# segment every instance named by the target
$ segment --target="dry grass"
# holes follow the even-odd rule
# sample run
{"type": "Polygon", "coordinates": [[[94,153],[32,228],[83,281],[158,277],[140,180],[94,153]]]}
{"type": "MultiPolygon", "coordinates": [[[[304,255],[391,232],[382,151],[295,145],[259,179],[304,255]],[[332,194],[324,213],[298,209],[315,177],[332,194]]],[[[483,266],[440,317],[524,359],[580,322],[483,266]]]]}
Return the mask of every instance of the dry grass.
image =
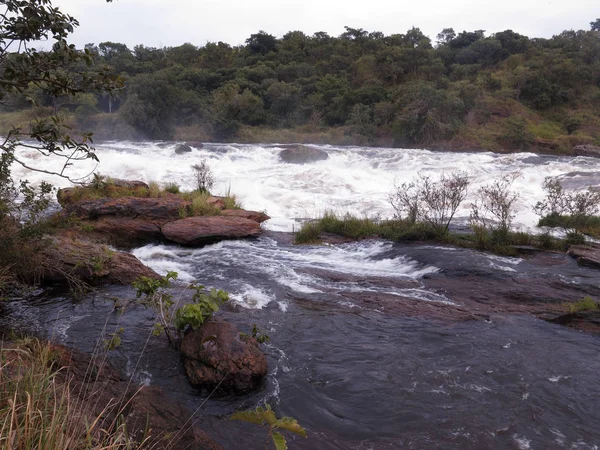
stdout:
{"type": "MultiPolygon", "coordinates": [[[[68,382],[62,381],[59,352],[49,344],[41,342],[36,339],[30,339],[14,344],[1,344],[0,353],[0,450],[32,449],[45,450],[67,450],[80,449],[101,450],[123,449],[129,450],[141,448],[144,442],[140,443],[133,442],[128,435],[125,425],[115,422],[105,425],[100,416],[96,417],[91,416],[89,405],[76,399],[68,382]]],[[[106,405],[104,413],[115,405],[106,405]]]]}

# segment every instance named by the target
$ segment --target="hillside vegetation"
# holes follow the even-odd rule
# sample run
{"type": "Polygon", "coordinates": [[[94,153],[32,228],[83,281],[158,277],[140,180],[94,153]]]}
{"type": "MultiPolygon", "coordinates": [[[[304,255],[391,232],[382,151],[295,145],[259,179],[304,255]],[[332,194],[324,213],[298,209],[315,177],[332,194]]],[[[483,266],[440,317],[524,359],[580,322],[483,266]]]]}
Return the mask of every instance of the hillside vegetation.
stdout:
{"type": "Polygon", "coordinates": [[[197,46],[187,43],[178,47],[152,48],[140,45],[130,49],[123,44],[107,42],[85,46],[97,58],[90,70],[101,72],[109,66],[124,79],[126,88],[109,94],[81,93],[72,97],[57,96],[38,87],[22,95],[12,94],[1,108],[0,130],[5,132],[13,126],[30,127],[33,119],[59,111],[76,130],[93,130],[100,139],[177,139],[186,140],[303,142],[438,148],[442,149],[531,150],[549,153],[569,153],[575,144],[600,144],[600,19],[591,23],[591,31],[564,31],[550,39],[530,38],[508,30],[487,35],[483,30],[458,32],[445,28],[433,42],[417,28],[387,36],[382,33],[350,28],[336,38],[320,31],[311,36],[292,30],[279,39],[262,31],[250,36],[242,46],[231,46],[222,42],[197,46]]]}

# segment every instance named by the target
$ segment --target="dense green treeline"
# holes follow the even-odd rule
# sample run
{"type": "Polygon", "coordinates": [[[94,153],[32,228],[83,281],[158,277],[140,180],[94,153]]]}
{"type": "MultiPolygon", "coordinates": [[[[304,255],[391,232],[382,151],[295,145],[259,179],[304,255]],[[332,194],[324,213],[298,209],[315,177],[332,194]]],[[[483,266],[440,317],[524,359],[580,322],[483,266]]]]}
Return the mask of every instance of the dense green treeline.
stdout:
{"type": "Polygon", "coordinates": [[[126,138],[223,140],[316,140],[343,143],[451,148],[516,149],[535,149],[552,152],[567,152],[576,144],[600,144],[600,20],[596,20],[589,31],[565,31],[549,39],[529,38],[509,30],[487,35],[483,30],[458,32],[444,28],[434,42],[417,28],[391,35],[350,28],[336,38],[322,32],[309,36],[300,31],[291,31],[279,39],[262,31],[250,36],[242,46],[234,47],[224,43],[208,43],[200,48],[191,44],[159,49],[139,45],[131,49],[120,43],[87,44],[86,50],[97,57],[92,70],[102,71],[105,64],[124,77],[126,88],[108,95],[80,94],[74,97],[54,97],[51,90],[32,89],[24,95],[12,95],[1,108],[0,129],[15,120],[26,121],[51,109],[66,114],[77,129],[95,129],[101,138],[126,138]],[[31,109],[32,100],[39,107],[31,109]]]}

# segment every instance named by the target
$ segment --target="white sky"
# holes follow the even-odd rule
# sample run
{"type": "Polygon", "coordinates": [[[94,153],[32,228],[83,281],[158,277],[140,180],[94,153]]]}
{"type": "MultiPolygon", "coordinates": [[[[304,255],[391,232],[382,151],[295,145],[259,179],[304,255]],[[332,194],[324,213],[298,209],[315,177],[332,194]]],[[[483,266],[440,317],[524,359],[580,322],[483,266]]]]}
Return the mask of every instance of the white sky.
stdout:
{"type": "Polygon", "coordinates": [[[458,31],[484,29],[487,35],[508,29],[533,37],[549,37],[567,29],[589,29],[589,23],[600,16],[600,0],[586,0],[403,0],[114,0],[112,4],[101,0],[53,0],[53,4],[77,18],[81,25],[70,40],[79,47],[91,43],[109,41],[125,43],[131,48],[138,43],[153,47],[175,46],[188,42],[200,46],[208,42],[222,41],[234,45],[242,44],[250,34],[263,30],[279,37],[291,30],[300,30],[310,35],[318,31],[325,31],[334,37],[344,32],[344,26],[382,32],[386,34],[403,33],[413,26],[418,27],[433,40],[443,28],[451,27],[458,31]]]}

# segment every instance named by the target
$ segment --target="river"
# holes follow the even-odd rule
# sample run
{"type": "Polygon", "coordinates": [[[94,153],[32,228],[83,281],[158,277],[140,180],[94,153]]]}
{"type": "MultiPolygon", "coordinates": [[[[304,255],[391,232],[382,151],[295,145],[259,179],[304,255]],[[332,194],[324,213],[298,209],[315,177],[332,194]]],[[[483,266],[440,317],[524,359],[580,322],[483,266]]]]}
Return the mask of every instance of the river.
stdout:
{"type": "MultiPolygon", "coordinates": [[[[280,163],[276,146],[211,144],[187,154],[175,156],[173,146],[156,143],[107,142],[97,146],[101,173],[120,178],[177,182],[187,190],[194,185],[190,165],[205,157],[216,177],[215,194],[234,193],[247,209],[265,210],[273,218],[266,223],[264,236],[252,241],[228,241],[198,249],[153,244],[132,251],[142,261],[159,272],[177,271],[182,281],[199,280],[203,285],[229,290],[232,301],[218,314],[248,332],[255,322],[272,340],[264,347],[271,368],[263,389],[250,396],[207,400],[188,386],[177,354],[169,349],[164,339],[150,338],[152,313],[134,305],[121,315],[114,312],[114,299],[134,299],[131,288],[109,287],[76,302],[58,295],[4,305],[7,320],[82,350],[92,351],[102,331],[124,326],[122,345],[110,355],[114,363],[139,382],[160,385],[194,411],[205,429],[228,448],[264,448],[264,435],[253,426],[225,420],[237,408],[253,408],[265,400],[280,414],[295,417],[307,430],[309,439],[290,437],[290,449],[498,449],[599,448],[600,434],[599,338],[539,320],[517,306],[494,308],[499,298],[549,297],[554,302],[566,295],[600,294],[597,271],[580,267],[568,256],[501,258],[469,250],[419,244],[398,244],[375,240],[329,246],[292,246],[289,235],[304,218],[317,216],[327,210],[386,218],[393,213],[386,199],[394,184],[412,179],[417,173],[436,174],[458,169],[467,171],[471,180],[470,200],[479,186],[507,173],[520,172],[513,186],[519,194],[515,227],[535,231],[533,205],[543,197],[541,186],[545,176],[558,176],[567,190],[600,185],[600,160],[523,154],[443,153],[415,150],[319,146],[331,156],[326,161],[300,166],[280,163]]],[[[84,176],[94,166],[79,166],[77,174],[84,176]]],[[[458,217],[468,217],[468,199],[458,217]]]]}

